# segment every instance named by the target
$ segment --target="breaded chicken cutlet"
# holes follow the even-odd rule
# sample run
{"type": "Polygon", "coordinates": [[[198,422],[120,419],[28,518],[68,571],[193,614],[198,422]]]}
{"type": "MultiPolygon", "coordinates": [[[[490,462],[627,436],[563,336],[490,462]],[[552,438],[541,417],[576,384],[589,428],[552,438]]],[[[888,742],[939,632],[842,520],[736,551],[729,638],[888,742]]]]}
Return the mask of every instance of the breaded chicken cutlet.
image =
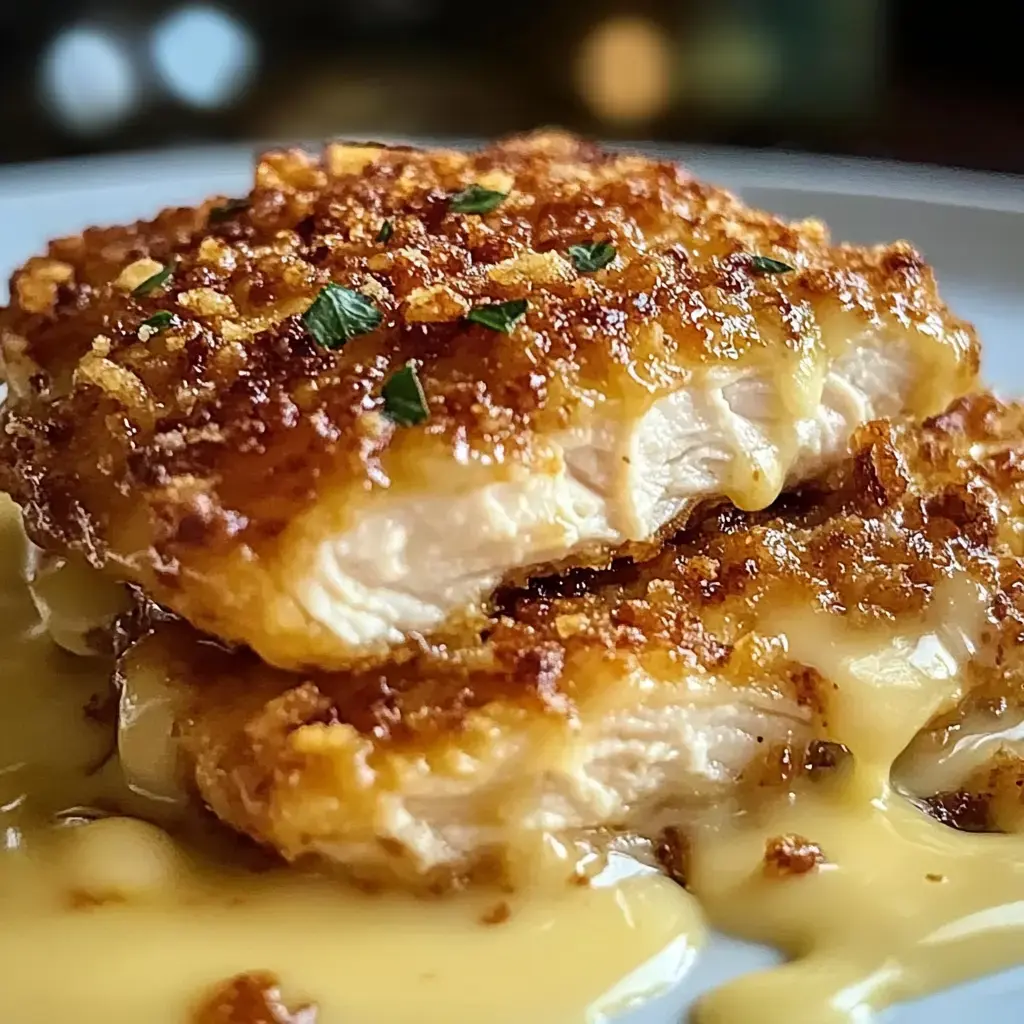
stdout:
{"type": "Polygon", "coordinates": [[[541,132],[471,152],[333,143],[319,156],[291,150],[264,155],[248,197],[165,211],[154,220],[55,241],[13,276],[11,305],[0,315],[0,341],[10,392],[0,447],[0,484],[23,507],[29,535],[48,552],[82,552],[95,567],[134,583],[196,626],[286,668],[338,670],[382,658],[424,634],[474,628],[496,587],[555,567],[607,565],[615,555],[647,556],[704,501],[721,497],[755,510],[844,455],[853,429],[879,416],[931,416],[974,386],[979,351],[972,328],[946,310],[924,259],[904,242],[870,249],[831,244],[820,222],[785,223],[697,180],[672,163],[607,152],[563,134],[541,132]]]}
{"type": "MultiPolygon", "coordinates": [[[[1024,564],[1020,532],[1024,473],[1024,406],[1005,406],[981,394],[961,401],[922,427],[878,421],[856,431],[851,456],[820,481],[757,513],[720,507],[701,516],[648,563],[572,572],[513,595],[475,644],[424,649],[415,660],[359,672],[294,674],[271,668],[249,652],[229,652],[178,622],[159,625],[121,660],[122,700],[131,708],[162,701],[161,735],[176,734],[174,755],[160,754],[163,772],[174,762],[220,818],[291,860],[312,856],[367,877],[415,886],[502,868],[541,834],[596,843],[621,830],[654,839],[665,821],[682,828],[764,797],[765,787],[789,785],[798,773],[842,760],[828,722],[835,681],[791,654],[793,628],[827,636],[831,623],[848,629],[885,689],[884,659],[906,651],[896,675],[959,662],[964,690],[1012,692],[1024,683],[1024,564]]],[[[134,758],[130,722],[121,735],[127,770],[157,756],[150,747],[134,758]]],[[[876,713],[888,713],[880,692],[876,713]]]]}

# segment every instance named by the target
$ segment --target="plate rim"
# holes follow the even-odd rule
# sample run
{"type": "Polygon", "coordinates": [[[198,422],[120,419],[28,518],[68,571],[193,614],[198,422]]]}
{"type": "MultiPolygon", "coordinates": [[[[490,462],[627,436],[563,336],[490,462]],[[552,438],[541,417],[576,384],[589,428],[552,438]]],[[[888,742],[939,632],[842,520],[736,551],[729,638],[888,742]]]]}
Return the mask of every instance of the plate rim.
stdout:
{"type": "MultiPolygon", "coordinates": [[[[1024,214],[1024,176],[871,158],[830,156],[783,150],[761,150],[644,140],[603,143],[614,150],[639,152],[680,162],[710,180],[721,179],[733,188],[758,187],[801,193],[834,194],[931,203],[946,206],[1024,214]]],[[[0,200],[21,189],[35,197],[54,191],[84,191],[111,186],[110,178],[130,173],[137,183],[145,176],[185,175],[189,180],[219,177],[248,170],[256,153],[269,148],[295,146],[316,150],[322,143],[289,139],[192,145],[65,158],[0,166],[0,200]]],[[[485,141],[479,137],[386,135],[377,140],[389,144],[413,144],[423,146],[474,147],[485,141]]]]}

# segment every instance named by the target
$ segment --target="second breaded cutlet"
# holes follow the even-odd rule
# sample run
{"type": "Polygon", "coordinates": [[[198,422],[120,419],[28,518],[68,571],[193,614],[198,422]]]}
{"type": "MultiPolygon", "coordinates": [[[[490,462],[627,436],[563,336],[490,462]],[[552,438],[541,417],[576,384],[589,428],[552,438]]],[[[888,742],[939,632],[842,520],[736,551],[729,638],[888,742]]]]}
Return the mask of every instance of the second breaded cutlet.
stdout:
{"type": "Polygon", "coordinates": [[[624,831],[654,839],[665,822],[684,830],[712,814],[727,814],[790,784],[803,767],[836,760],[828,713],[835,683],[823,670],[793,657],[791,629],[848,630],[880,679],[876,713],[886,715],[884,660],[900,658],[895,674],[958,669],[964,692],[995,687],[1007,694],[1024,681],[1024,561],[1021,556],[1021,498],[1024,493],[1024,410],[979,394],[920,428],[877,421],[857,431],[851,456],[819,482],[756,514],[725,507],[707,512],[647,563],[570,573],[511,596],[486,633],[460,648],[425,647],[416,659],[362,672],[291,674],[268,666],[248,651],[230,652],[180,623],[162,623],[123,657],[120,668],[125,706],[156,711],[146,734],[178,738],[141,748],[128,721],[122,731],[122,755],[128,774],[169,776],[178,770],[222,820],[292,860],[313,857],[367,878],[414,886],[443,884],[484,871],[500,871],[542,834],[585,845],[624,831]]]}
{"type": "Polygon", "coordinates": [[[925,260],[906,243],[868,248],[832,244],[817,220],[790,224],[750,208],[671,163],[600,150],[571,136],[550,132],[507,140],[474,152],[332,143],[321,156],[289,150],[264,155],[247,198],[166,211],[154,220],[59,240],[13,275],[11,304],[0,316],[0,340],[10,392],[0,443],[0,483],[23,508],[31,537],[50,553],[82,552],[94,566],[134,583],[204,631],[249,646],[271,665],[334,670],[382,658],[425,635],[479,621],[496,586],[554,567],[607,564],[615,555],[647,556],[704,501],[720,497],[754,510],[844,455],[851,431],[877,416],[931,416],[974,386],[979,354],[973,330],[946,310],[925,260]]]}

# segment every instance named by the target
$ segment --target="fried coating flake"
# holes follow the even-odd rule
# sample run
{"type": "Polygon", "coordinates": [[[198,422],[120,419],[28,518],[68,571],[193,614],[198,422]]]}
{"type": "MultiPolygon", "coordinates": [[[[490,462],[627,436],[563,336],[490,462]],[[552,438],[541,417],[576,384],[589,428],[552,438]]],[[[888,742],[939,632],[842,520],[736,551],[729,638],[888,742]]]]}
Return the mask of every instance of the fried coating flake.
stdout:
{"type": "Polygon", "coordinates": [[[318,1008],[312,1004],[291,1012],[282,1001],[278,980],[272,973],[265,971],[254,971],[236,976],[216,986],[194,1013],[191,1024],[318,1024],[318,1008]]]}

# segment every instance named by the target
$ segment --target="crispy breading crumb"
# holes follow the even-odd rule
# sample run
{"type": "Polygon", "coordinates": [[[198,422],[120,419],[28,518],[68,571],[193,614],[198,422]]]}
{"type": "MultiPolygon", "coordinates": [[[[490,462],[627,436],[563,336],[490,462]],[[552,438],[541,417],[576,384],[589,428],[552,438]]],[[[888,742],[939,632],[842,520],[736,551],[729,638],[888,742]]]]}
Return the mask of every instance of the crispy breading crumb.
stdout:
{"type": "Polygon", "coordinates": [[[238,975],[217,985],[202,1001],[192,1015],[191,1024],[317,1024],[318,1010],[314,1004],[307,1004],[294,1011],[288,1009],[282,1000],[277,976],[267,971],[255,971],[238,975]]]}
{"type": "Polygon", "coordinates": [[[114,279],[114,286],[122,291],[131,292],[144,282],[162,270],[164,266],[159,261],[149,258],[143,258],[134,261],[123,268],[120,274],[114,279]]]}
{"type": "Polygon", "coordinates": [[[108,336],[100,334],[93,339],[91,346],[91,352],[101,358],[106,358],[111,353],[112,341],[108,336]]]}
{"type": "Polygon", "coordinates": [[[370,146],[341,143],[330,143],[325,148],[325,160],[331,176],[352,175],[359,174],[383,152],[383,148],[379,146],[370,146]]]}
{"type": "Polygon", "coordinates": [[[515,181],[514,174],[498,167],[477,175],[476,184],[485,189],[507,194],[511,192],[515,181]]]}
{"type": "Polygon", "coordinates": [[[555,628],[560,638],[565,639],[578,634],[586,630],[588,622],[586,614],[568,614],[558,616],[555,621],[555,628]]]}
{"type": "Polygon", "coordinates": [[[236,255],[232,247],[223,240],[209,235],[200,242],[197,257],[198,261],[225,274],[230,273],[237,265],[236,255]]]}
{"type": "Polygon", "coordinates": [[[403,309],[408,322],[420,322],[424,323],[452,321],[457,320],[470,311],[470,303],[448,286],[443,284],[437,284],[415,290],[404,299],[403,309]]]}
{"type": "Polygon", "coordinates": [[[255,175],[257,189],[278,190],[289,192],[313,191],[323,189],[328,181],[319,160],[312,154],[295,148],[286,150],[264,153],[257,163],[255,175]]]}
{"type": "Polygon", "coordinates": [[[819,845],[797,834],[787,834],[774,837],[766,841],[763,866],[764,874],[768,877],[781,877],[806,874],[826,862],[826,858],[819,845]]]}
{"type": "Polygon", "coordinates": [[[202,287],[179,293],[177,297],[179,303],[187,309],[204,316],[221,316],[234,318],[238,316],[238,311],[232,299],[208,287],[202,287]]]}
{"type": "Polygon", "coordinates": [[[29,260],[25,266],[14,278],[14,288],[18,301],[25,310],[34,313],[49,313],[56,304],[58,288],[62,285],[70,283],[74,278],[74,267],[64,261],[41,257],[37,257],[29,260]]]}
{"type": "Polygon", "coordinates": [[[98,388],[119,404],[146,421],[151,417],[153,410],[152,400],[142,380],[129,369],[99,354],[94,348],[82,358],[75,370],[73,379],[76,386],[92,385],[98,388]]]}
{"type": "Polygon", "coordinates": [[[527,285],[550,285],[572,280],[576,275],[572,267],[566,259],[555,251],[543,252],[524,252],[497,264],[488,270],[488,276],[498,284],[513,287],[527,285]]]}

